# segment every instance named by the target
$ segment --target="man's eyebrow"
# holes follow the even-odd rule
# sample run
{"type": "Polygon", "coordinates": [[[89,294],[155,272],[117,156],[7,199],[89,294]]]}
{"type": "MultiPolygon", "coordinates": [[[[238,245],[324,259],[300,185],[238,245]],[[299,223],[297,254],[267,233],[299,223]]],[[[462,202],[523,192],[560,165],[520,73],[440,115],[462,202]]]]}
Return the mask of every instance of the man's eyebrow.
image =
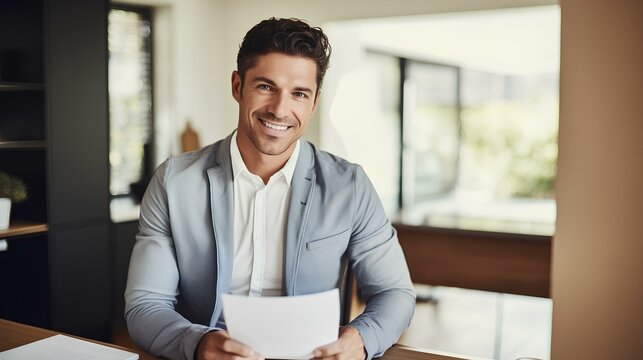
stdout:
{"type": "MultiPolygon", "coordinates": [[[[260,76],[254,78],[251,80],[255,83],[259,82],[263,82],[275,87],[277,87],[277,84],[272,80],[266,77],[260,76]]],[[[307,87],[296,87],[295,86],[294,91],[305,92],[312,94],[313,90],[307,87]]]]}
{"type": "Polygon", "coordinates": [[[253,78],[253,82],[264,82],[276,87],[276,83],[270,79],[265,77],[260,76],[258,77],[253,78]]]}
{"type": "Polygon", "coordinates": [[[295,89],[293,90],[301,92],[306,92],[312,94],[313,92],[310,88],[304,87],[295,87],[295,89]]]}

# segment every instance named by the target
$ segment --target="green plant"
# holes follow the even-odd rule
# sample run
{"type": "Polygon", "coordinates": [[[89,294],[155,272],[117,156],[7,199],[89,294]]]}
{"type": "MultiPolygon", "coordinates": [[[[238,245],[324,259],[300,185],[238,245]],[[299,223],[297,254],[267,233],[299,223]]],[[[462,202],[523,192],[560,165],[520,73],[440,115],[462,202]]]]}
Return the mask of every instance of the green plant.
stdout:
{"type": "Polygon", "coordinates": [[[17,177],[12,176],[4,172],[0,171],[0,198],[9,198],[12,202],[17,203],[21,202],[27,199],[28,195],[27,188],[25,184],[22,180],[17,177]]]}

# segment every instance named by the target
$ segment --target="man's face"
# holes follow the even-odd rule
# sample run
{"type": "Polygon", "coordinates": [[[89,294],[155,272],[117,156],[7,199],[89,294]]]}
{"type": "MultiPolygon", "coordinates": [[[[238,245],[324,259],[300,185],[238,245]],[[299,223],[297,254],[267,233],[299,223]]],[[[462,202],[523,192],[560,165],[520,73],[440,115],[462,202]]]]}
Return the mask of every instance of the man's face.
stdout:
{"type": "Polygon", "coordinates": [[[233,72],[232,79],[232,88],[233,96],[239,104],[238,141],[242,154],[246,151],[258,152],[265,155],[290,155],[294,149],[295,143],[302,135],[317,107],[316,63],[310,59],[277,53],[270,53],[258,57],[256,65],[246,71],[243,85],[237,71],[233,72]]]}

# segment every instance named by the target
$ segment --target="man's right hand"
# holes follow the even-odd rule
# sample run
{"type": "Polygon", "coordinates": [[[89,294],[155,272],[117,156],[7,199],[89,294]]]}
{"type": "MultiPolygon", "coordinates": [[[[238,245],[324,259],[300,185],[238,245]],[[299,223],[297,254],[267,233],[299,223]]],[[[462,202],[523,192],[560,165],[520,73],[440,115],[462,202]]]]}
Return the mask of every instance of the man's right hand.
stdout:
{"type": "Polygon", "coordinates": [[[206,333],[200,340],[197,347],[195,359],[200,360],[236,359],[240,359],[263,360],[263,357],[251,348],[231,338],[227,332],[222,330],[206,333]]]}

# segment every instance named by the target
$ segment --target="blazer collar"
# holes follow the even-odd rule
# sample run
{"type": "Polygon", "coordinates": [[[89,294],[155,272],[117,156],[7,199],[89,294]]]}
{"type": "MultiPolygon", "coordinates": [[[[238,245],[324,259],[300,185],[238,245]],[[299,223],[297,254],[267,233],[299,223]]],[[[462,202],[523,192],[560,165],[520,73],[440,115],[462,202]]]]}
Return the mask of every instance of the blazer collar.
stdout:
{"type": "Polygon", "coordinates": [[[231,135],[213,145],[215,157],[213,166],[206,170],[209,182],[211,221],[215,239],[217,280],[215,301],[211,324],[216,324],[222,307],[221,295],[228,291],[231,277],[234,254],[234,236],[233,186],[232,167],[230,159],[231,135]]]}
{"type": "Polygon", "coordinates": [[[286,240],[284,246],[284,271],[283,284],[286,295],[297,295],[296,282],[299,259],[308,217],[314,195],[316,176],[314,169],[315,164],[314,149],[313,145],[306,141],[301,141],[300,153],[294,173],[291,188],[291,195],[288,214],[286,233],[286,240]]]}

